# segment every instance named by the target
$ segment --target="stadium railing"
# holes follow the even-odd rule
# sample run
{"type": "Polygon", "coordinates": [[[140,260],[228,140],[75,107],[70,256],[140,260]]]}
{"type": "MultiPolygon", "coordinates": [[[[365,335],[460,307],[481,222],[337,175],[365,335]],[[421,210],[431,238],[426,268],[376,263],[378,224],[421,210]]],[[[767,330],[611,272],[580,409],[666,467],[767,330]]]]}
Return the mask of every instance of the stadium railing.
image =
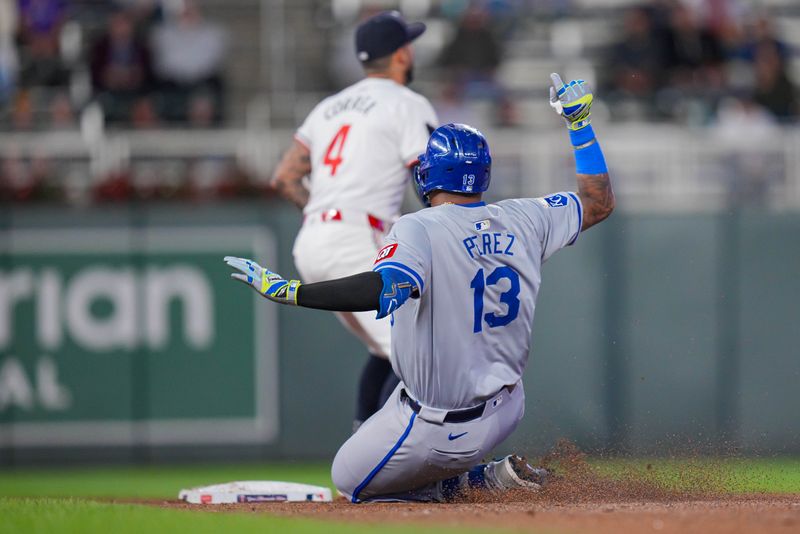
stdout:
{"type": "MultiPolygon", "coordinates": [[[[631,211],[692,212],[716,211],[737,206],[756,206],[777,211],[800,210],[800,129],[778,129],[754,136],[729,136],[710,130],[639,124],[602,126],[600,138],[613,176],[620,210],[631,211]]],[[[224,130],[110,131],[96,135],[83,135],[78,131],[39,133],[0,133],[0,162],[27,161],[34,157],[50,161],[48,179],[54,187],[70,188],[69,202],[86,205],[88,192],[110,174],[146,164],[152,183],[164,179],[161,174],[169,174],[170,162],[229,161],[254,185],[266,188],[271,172],[292,134],[291,130],[228,129],[224,130]]],[[[492,197],[534,196],[557,190],[574,188],[574,166],[569,146],[561,132],[546,131],[499,130],[485,132],[490,141],[494,158],[492,197]]]]}

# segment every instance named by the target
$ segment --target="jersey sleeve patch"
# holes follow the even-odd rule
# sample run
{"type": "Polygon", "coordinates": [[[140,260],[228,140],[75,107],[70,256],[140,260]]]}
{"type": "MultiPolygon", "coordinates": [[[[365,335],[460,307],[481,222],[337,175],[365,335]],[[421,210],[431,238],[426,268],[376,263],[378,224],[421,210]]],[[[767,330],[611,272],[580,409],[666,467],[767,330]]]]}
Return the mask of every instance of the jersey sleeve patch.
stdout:
{"type": "Polygon", "coordinates": [[[544,197],[544,201],[551,207],[566,207],[569,202],[569,198],[567,195],[559,194],[555,194],[550,196],[544,197]]]}
{"type": "Polygon", "coordinates": [[[376,264],[381,261],[393,256],[398,246],[397,242],[386,246],[381,249],[378,253],[376,259],[374,263],[376,264]]]}

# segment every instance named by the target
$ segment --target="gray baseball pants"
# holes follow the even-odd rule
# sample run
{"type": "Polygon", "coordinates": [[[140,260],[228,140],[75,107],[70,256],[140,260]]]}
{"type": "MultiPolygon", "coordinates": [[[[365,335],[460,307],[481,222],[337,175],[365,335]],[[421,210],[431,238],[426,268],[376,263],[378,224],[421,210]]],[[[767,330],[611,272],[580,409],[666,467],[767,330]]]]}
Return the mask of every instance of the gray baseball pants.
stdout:
{"type": "Polygon", "coordinates": [[[337,489],[354,503],[366,501],[439,501],[443,499],[441,481],[462,474],[481,463],[482,459],[511,434],[524,415],[524,390],[520,380],[510,391],[506,387],[488,401],[482,415],[471,421],[460,423],[443,422],[448,410],[431,409],[423,406],[417,414],[400,394],[405,385],[400,383],[382,408],[365,422],[339,449],[332,466],[332,478],[337,489]]]}

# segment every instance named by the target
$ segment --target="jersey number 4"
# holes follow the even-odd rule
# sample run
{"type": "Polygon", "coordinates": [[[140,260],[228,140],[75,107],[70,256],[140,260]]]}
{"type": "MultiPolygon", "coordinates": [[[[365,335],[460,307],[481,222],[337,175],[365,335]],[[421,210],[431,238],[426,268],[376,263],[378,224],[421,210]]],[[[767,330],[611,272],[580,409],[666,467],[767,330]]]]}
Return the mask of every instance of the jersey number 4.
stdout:
{"type": "Polygon", "coordinates": [[[490,328],[506,326],[518,316],[520,304],[519,296],[520,290],[520,282],[518,273],[509,266],[502,266],[495,269],[488,277],[484,277],[484,269],[479,269],[469,286],[474,290],[474,311],[473,332],[478,333],[482,331],[484,319],[490,328]],[[499,301],[507,306],[506,314],[500,315],[493,313],[484,314],[484,294],[486,286],[496,285],[502,278],[510,281],[510,288],[500,295],[499,301]]]}
{"type": "Polygon", "coordinates": [[[323,164],[331,167],[331,176],[335,176],[338,166],[343,162],[342,153],[344,145],[350,130],[351,125],[345,123],[337,132],[331,141],[323,159],[323,164]]]}

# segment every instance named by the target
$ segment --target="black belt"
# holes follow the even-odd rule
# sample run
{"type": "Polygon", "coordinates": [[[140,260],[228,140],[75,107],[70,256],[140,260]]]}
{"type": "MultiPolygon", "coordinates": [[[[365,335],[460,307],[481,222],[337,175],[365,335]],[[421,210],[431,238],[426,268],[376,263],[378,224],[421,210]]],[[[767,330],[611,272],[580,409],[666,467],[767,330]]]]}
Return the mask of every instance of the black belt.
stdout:
{"type": "MultiPolygon", "coordinates": [[[[444,422],[451,423],[462,423],[474,420],[482,416],[486,405],[486,401],[474,407],[449,411],[444,418],[444,422]]],[[[405,400],[414,412],[418,414],[421,409],[421,405],[416,401],[410,397],[403,388],[401,391],[401,400],[405,400]]]]}

